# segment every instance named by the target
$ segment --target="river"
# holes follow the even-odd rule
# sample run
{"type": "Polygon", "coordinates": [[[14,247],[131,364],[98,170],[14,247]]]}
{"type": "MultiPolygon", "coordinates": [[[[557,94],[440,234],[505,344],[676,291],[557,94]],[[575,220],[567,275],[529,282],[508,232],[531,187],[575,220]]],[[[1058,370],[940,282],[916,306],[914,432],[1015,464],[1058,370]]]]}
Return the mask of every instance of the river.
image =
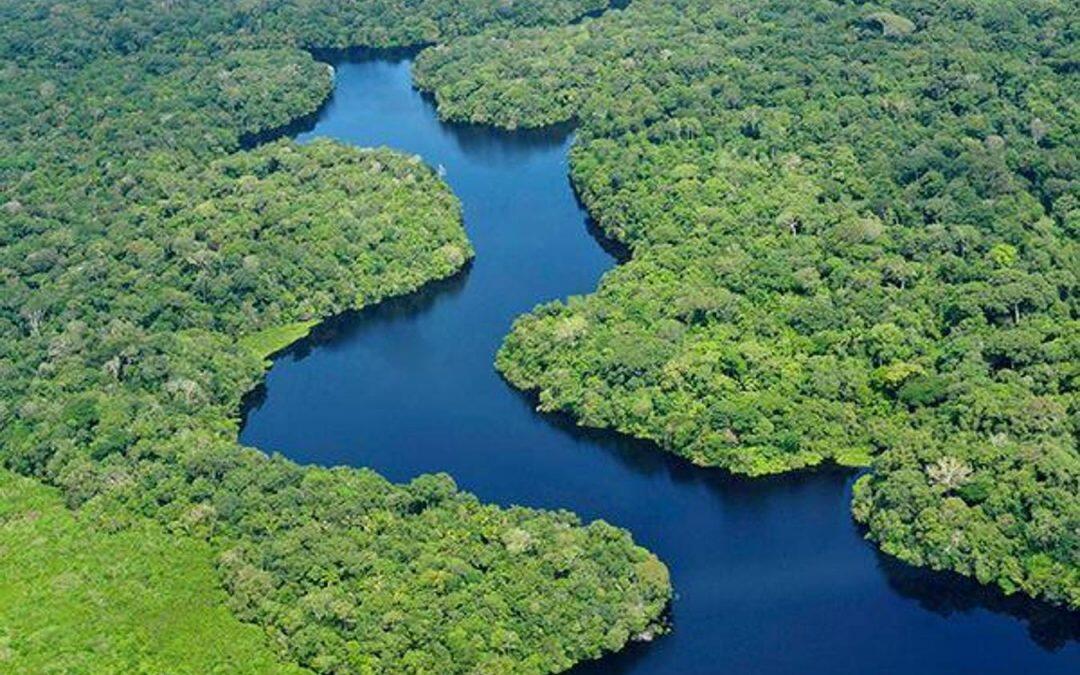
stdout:
{"type": "Polygon", "coordinates": [[[300,140],[323,136],[362,146],[386,146],[421,156],[439,168],[463,205],[465,224],[478,256],[464,273],[408,297],[326,322],[308,338],[278,356],[264,384],[250,400],[240,440],[308,464],[370,466],[396,482],[424,473],[446,471],[464,488],[486,501],[573,510],[585,519],[602,519],[625,528],[669,565],[676,591],[671,634],[575,669],[575,673],[800,673],[1080,673],[1080,618],[1017,598],[1009,599],[957,577],[910,568],[885,557],[863,539],[848,510],[854,472],[832,468],[766,479],[743,479],[691,465],[645,444],[611,434],[579,429],[563,417],[537,414],[529,397],[509,387],[493,369],[493,356],[515,317],[542,302],[591,291],[616,262],[617,250],[595,237],[568,181],[569,127],[515,133],[440,123],[432,104],[411,87],[409,54],[384,53],[337,63],[334,96],[300,140]]]}

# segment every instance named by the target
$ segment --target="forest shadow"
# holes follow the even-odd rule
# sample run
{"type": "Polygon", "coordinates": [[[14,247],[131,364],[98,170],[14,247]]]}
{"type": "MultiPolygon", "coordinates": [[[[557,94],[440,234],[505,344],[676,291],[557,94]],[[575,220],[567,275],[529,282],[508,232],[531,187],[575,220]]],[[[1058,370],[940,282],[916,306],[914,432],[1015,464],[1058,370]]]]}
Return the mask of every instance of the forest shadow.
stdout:
{"type": "MultiPolygon", "coordinates": [[[[580,663],[566,672],[570,675],[614,675],[632,672],[635,667],[646,657],[654,642],[637,641],[629,643],[617,652],[609,653],[598,658],[580,663]]],[[[664,636],[660,636],[655,640],[664,640],[664,636]]]]}
{"type": "Polygon", "coordinates": [[[238,141],[240,150],[249,151],[261,145],[285,138],[295,139],[298,135],[312,131],[316,126],[326,111],[333,103],[336,87],[335,85],[330,92],[312,112],[293,119],[284,124],[257,132],[241,134],[238,141]]]}
{"type": "Polygon", "coordinates": [[[575,202],[585,217],[586,231],[599,247],[613,259],[617,265],[621,265],[632,260],[632,249],[628,244],[609,235],[602,229],[589,210],[571,176],[566,177],[575,202]]]}
{"type": "Polygon", "coordinates": [[[598,18],[608,12],[615,10],[622,10],[628,7],[632,0],[611,0],[606,6],[593,10],[587,12],[575,19],[571,21],[569,25],[577,25],[588,19],[593,19],[598,18]]]}
{"type": "Polygon", "coordinates": [[[820,485],[824,480],[830,489],[845,490],[857,474],[858,470],[829,463],[802,470],[756,477],[737,475],[723,469],[697,466],[685,458],[665,450],[653,441],[634,437],[613,430],[579,425],[573,417],[563,411],[545,412],[536,410],[539,400],[536,392],[519,390],[504,380],[506,385],[517,399],[548,425],[573,439],[575,443],[602,450],[617,460],[628,471],[644,477],[667,476],[676,486],[703,486],[724,502],[736,502],[743,508],[759,503],[765,504],[776,498],[776,493],[803,489],[811,484],[820,485]]]}
{"type": "Polygon", "coordinates": [[[423,43],[412,46],[376,48],[370,47],[324,48],[308,48],[309,53],[318,61],[324,62],[336,67],[342,63],[361,63],[375,61],[382,61],[396,64],[413,59],[420,52],[434,44],[432,43],[423,43]]]}
{"type": "MultiPolygon", "coordinates": [[[[614,260],[617,266],[629,262],[632,257],[632,249],[627,245],[620,241],[609,236],[602,230],[597,222],[590,216],[588,216],[585,223],[587,232],[602,250],[614,260]]],[[[584,205],[581,205],[583,210],[585,209],[584,205]]]]}
{"type": "Polygon", "coordinates": [[[1011,617],[1026,624],[1028,634],[1032,641],[1046,651],[1058,651],[1070,642],[1080,641],[1080,614],[1056,607],[1020,594],[1006,595],[995,587],[985,586],[970,578],[951,572],[941,572],[909,565],[883,553],[875,548],[878,569],[883,573],[890,588],[903,597],[916,601],[921,608],[943,617],[968,614],[979,609],[1011,617]]]}
{"type": "Polygon", "coordinates": [[[438,122],[443,131],[449,134],[463,154],[472,158],[489,158],[494,154],[529,156],[540,150],[551,150],[563,147],[573,134],[579,122],[575,119],[539,127],[508,129],[484,123],[471,123],[445,119],[440,116],[434,93],[417,88],[414,83],[412,87],[420,96],[424,105],[438,122]]]}

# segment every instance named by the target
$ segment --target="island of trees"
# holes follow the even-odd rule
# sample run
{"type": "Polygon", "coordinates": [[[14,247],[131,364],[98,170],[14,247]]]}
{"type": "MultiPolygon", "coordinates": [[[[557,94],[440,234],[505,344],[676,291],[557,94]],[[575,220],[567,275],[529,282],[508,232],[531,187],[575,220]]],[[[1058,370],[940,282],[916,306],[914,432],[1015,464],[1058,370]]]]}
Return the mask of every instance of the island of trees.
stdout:
{"type": "Polygon", "coordinates": [[[670,596],[667,569],[623,531],[601,522],[582,524],[572,513],[489,506],[458,490],[448,475],[428,475],[398,486],[367,470],[306,467],[237,444],[240,399],[258,383],[271,355],[324,316],[367,305],[457,272],[472,256],[454,195],[420,159],[385,150],[360,150],[328,142],[249,144],[320,108],[332,86],[331,68],[312,59],[311,48],[436,42],[491,26],[562,24],[599,7],[588,1],[271,2],[263,5],[201,0],[3,0],[0,4],[0,104],[5,112],[0,145],[0,529],[0,669],[19,672],[239,671],[543,673],[559,671],[655,630],[670,596]]]}
{"type": "Polygon", "coordinates": [[[1055,1],[898,0],[881,2],[774,0],[635,0],[624,10],[563,27],[536,27],[470,37],[424,51],[417,60],[416,83],[433,92],[443,116],[513,128],[577,119],[581,128],[570,160],[573,184],[605,233],[629,246],[633,260],[606,275],[595,294],[542,306],[518,321],[498,356],[498,367],[517,387],[538,391],[540,409],[567,411],[586,426],[608,427],[649,440],[700,465],[756,476],[834,462],[870,467],[856,485],[853,513],[884,551],[910,563],[959,572],[986,583],[1080,609],[1080,307],[1077,296],[1080,261],[1080,155],[1075,3],[1055,1]]]}

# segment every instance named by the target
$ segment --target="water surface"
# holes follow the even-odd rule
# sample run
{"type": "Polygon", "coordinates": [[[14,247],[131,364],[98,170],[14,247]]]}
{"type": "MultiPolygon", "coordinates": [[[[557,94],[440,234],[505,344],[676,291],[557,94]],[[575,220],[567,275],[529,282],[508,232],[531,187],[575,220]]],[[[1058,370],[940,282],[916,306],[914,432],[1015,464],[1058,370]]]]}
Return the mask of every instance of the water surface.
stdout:
{"type": "Polygon", "coordinates": [[[532,400],[504,383],[493,368],[494,354],[515,317],[542,302],[591,291],[616,260],[594,236],[567,180],[567,151],[572,140],[568,128],[516,133],[439,123],[432,105],[410,87],[410,59],[385,55],[338,64],[334,97],[302,140],[322,135],[363,146],[387,146],[419,155],[439,168],[463,204],[465,224],[478,256],[467,271],[416,294],[325,323],[312,336],[281,355],[253,400],[240,440],[308,464],[370,466],[396,482],[427,472],[448,471],[462,488],[495,503],[571,509],[586,519],[602,518],[632,531],[636,541],[654,551],[669,565],[678,596],[672,605],[673,633],[579,668],[580,673],[829,673],[1080,673],[1080,619],[1037,604],[1003,596],[955,577],[912,569],[882,556],[864,540],[848,512],[853,472],[825,470],[753,481],[695,467],[644,444],[611,434],[578,429],[562,417],[536,414],[532,400]]]}

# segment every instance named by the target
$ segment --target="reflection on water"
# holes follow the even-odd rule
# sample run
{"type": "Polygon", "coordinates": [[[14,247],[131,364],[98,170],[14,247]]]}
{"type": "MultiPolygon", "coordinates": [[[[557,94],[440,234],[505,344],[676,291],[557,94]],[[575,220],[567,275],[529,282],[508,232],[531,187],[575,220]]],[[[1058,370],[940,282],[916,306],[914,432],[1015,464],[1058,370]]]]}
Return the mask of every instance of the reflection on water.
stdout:
{"type": "Polygon", "coordinates": [[[494,354],[515,317],[542,302],[588,292],[626,252],[594,233],[567,180],[570,128],[511,133],[438,122],[431,103],[411,88],[408,51],[383,60],[368,51],[362,61],[338,63],[336,91],[315,125],[299,137],[328,136],[363,146],[385,145],[422,156],[429,164],[446,168],[446,180],[461,200],[466,227],[478,255],[467,271],[413,294],[328,321],[277,357],[264,386],[249,397],[241,441],[309,463],[367,465],[398,482],[434,470],[449,472],[461,487],[495,503],[571,509],[587,520],[601,518],[627,529],[668,563],[678,595],[671,608],[672,634],[579,667],[580,673],[960,673],[1080,673],[1076,617],[954,577],[911,568],[881,555],[865,541],[847,511],[855,472],[832,467],[766,479],[747,479],[693,466],[646,443],[607,432],[580,428],[566,416],[536,414],[534,396],[511,389],[492,368],[494,354]]]}

